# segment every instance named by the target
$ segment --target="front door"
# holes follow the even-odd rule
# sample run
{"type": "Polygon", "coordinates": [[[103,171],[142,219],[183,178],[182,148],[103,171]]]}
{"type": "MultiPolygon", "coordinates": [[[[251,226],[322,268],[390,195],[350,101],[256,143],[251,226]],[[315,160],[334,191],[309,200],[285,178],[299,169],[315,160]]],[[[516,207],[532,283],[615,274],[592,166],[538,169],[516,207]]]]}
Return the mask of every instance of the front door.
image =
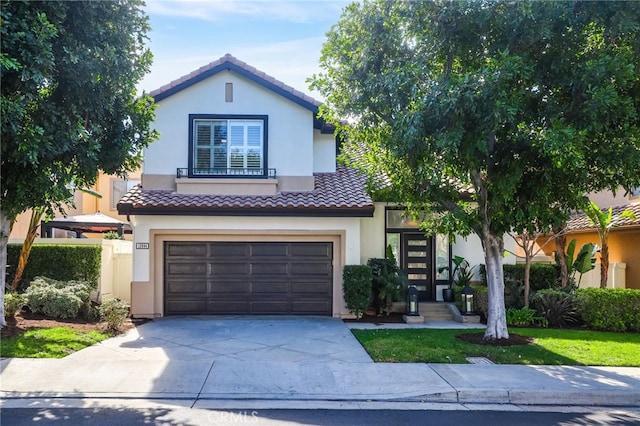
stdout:
{"type": "Polygon", "coordinates": [[[402,232],[401,235],[401,267],[406,273],[409,281],[409,285],[415,285],[419,293],[419,299],[425,301],[430,301],[435,300],[435,294],[432,276],[432,238],[426,236],[421,232],[402,232]]]}

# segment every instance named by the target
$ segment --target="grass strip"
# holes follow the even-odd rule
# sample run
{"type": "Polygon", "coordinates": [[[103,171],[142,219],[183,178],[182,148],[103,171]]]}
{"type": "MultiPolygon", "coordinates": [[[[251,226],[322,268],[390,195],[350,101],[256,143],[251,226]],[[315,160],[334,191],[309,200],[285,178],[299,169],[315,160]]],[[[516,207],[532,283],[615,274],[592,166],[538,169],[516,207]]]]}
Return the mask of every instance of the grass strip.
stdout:
{"type": "Polygon", "coordinates": [[[20,335],[0,340],[0,353],[2,357],[23,358],[62,358],[72,353],[87,347],[111,337],[109,333],[104,333],[94,330],[79,330],[61,327],[54,327],[29,330],[20,335]]]}
{"type": "Polygon", "coordinates": [[[619,333],[584,330],[511,328],[510,333],[533,337],[536,341],[532,344],[517,346],[497,346],[473,344],[458,340],[456,336],[467,333],[485,333],[480,329],[407,329],[351,330],[375,362],[468,363],[465,357],[485,357],[497,364],[554,365],[625,366],[640,367],[640,333],[619,333]]]}

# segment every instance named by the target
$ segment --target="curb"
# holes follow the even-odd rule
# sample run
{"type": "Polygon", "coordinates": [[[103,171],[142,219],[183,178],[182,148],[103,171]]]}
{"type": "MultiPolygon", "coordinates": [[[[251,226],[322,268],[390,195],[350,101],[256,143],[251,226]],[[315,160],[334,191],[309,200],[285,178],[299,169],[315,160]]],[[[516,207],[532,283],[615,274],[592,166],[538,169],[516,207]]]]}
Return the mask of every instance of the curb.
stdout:
{"type": "Polygon", "coordinates": [[[309,404],[327,403],[332,404],[374,403],[391,404],[441,404],[464,405],[468,404],[489,405],[505,405],[559,407],[640,407],[640,392],[609,391],[593,392],[585,391],[563,392],[481,389],[460,389],[452,392],[430,394],[417,396],[381,398],[377,395],[340,396],[336,395],[285,395],[266,394],[259,396],[252,394],[236,394],[232,395],[180,393],[154,393],[138,394],[89,392],[85,393],[50,393],[0,392],[0,406],[5,406],[8,401],[25,401],[44,400],[51,401],[80,400],[124,401],[135,400],[152,402],[171,401],[192,401],[191,405],[216,402],[227,403],[232,401],[258,403],[276,401],[280,403],[309,404]]]}

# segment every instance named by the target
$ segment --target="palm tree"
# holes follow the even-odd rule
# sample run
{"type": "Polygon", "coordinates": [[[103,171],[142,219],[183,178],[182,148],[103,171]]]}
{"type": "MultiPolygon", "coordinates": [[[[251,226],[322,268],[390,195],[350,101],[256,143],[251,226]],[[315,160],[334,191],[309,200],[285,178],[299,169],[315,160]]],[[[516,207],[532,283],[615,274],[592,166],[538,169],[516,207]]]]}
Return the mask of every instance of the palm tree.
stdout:
{"type": "Polygon", "coordinates": [[[600,240],[601,250],[600,249],[601,261],[600,288],[606,288],[607,284],[609,264],[609,253],[608,240],[610,231],[621,224],[624,219],[636,220],[635,214],[630,210],[624,210],[618,215],[613,215],[613,208],[609,206],[608,210],[601,210],[597,204],[590,200],[583,211],[589,219],[592,224],[596,227],[600,240]]]}

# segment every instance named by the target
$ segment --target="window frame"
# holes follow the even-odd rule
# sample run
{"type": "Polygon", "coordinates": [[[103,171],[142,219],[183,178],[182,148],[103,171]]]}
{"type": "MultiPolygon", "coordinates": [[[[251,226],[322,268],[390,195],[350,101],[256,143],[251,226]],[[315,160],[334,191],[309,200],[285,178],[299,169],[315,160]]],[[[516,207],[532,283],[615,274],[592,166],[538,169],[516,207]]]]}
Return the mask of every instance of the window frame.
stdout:
{"type": "Polygon", "coordinates": [[[248,115],[226,114],[189,114],[188,149],[188,178],[269,178],[268,159],[268,115],[248,115]],[[194,152],[196,145],[194,138],[195,124],[196,120],[225,121],[262,121],[262,173],[258,174],[195,174],[194,169],[195,165],[194,152]]]}

